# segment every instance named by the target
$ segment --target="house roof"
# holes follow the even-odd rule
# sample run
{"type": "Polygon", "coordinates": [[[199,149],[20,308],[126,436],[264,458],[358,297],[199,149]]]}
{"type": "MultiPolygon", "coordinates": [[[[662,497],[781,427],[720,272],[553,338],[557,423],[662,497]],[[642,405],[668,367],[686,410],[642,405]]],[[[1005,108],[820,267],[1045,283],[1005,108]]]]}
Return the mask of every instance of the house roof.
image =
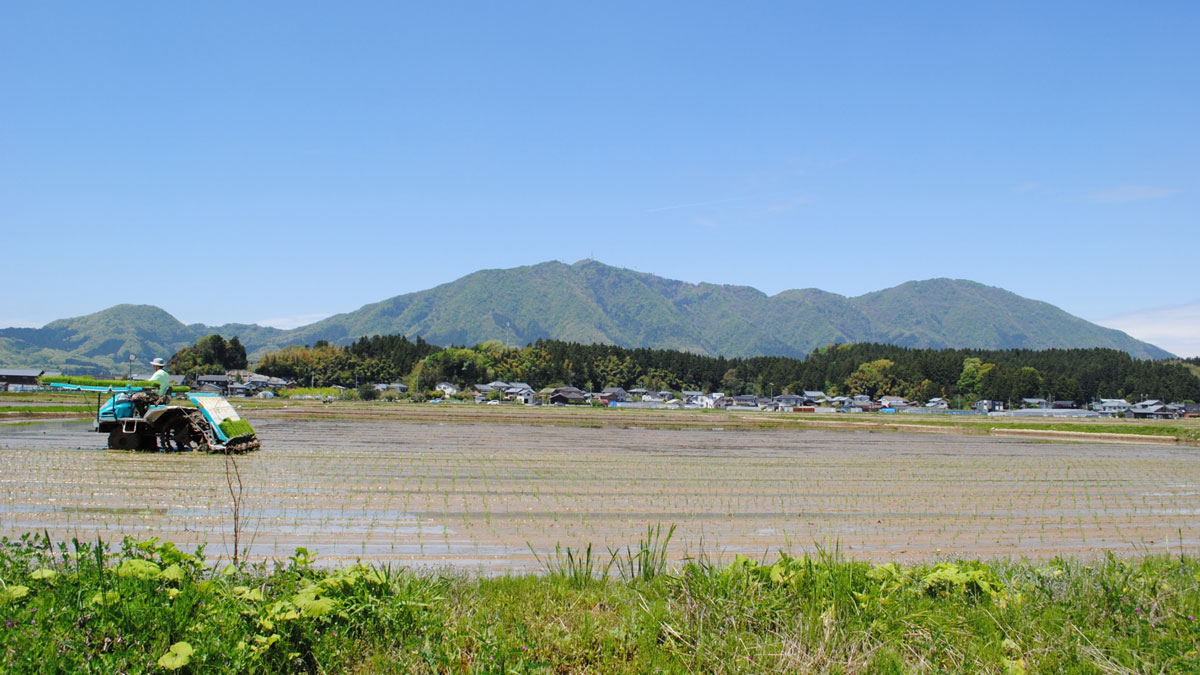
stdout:
{"type": "Polygon", "coordinates": [[[805,397],[812,398],[822,398],[827,396],[823,391],[814,391],[806,390],[802,392],[805,397]]]}
{"type": "Polygon", "coordinates": [[[1164,404],[1158,404],[1154,405],[1135,408],[1133,412],[1142,413],[1172,412],[1168,406],[1164,404]]]}
{"type": "Polygon", "coordinates": [[[601,394],[602,393],[616,393],[620,392],[623,393],[627,393],[623,388],[617,387],[607,387],[602,390],[601,394]]]}
{"type": "Polygon", "coordinates": [[[210,382],[214,383],[223,382],[229,383],[231,379],[228,375],[201,375],[197,377],[197,382],[210,382]]]}
{"type": "Polygon", "coordinates": [[[37,377],[42,375],[46,371],[39,369],[0,369],[0,377],[37,377]]]}

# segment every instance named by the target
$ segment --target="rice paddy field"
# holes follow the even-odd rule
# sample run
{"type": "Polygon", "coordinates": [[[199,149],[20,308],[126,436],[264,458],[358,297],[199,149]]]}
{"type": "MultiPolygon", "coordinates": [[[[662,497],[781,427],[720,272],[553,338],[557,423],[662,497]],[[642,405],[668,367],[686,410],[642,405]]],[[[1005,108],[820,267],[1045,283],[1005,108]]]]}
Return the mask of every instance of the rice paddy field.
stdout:
{"type": "MultiPolygon", "coordinates": [[[[263,450],[236,459],[243,483],[242,545],[250,559],[284,559],[302,545],[317,553],[322,564],[337,566],[359,559],[422,568],[450,568],[487,575],[534,570],[554,545],[618,547],[637,541],[649,525],[677,526],[670,552],[673,563],[703,555],[720,561],[836,548],[853,559],[914,561],[959,556],[982,559],[1004,556],[1095,558],[1100,551],[1130,554],[1194,552],[1200,544],[1200,450],[1193,446],[1048,441],[975,435],[808,428],[743,428],[694,416],[686,426],[622,425],[499,423],[484,415],[469,421],[462,414],[405,421],[311,407],[318,414],[296,415],[281,411],[247,412],[263,442],[263,450]]],[[[183,547],[204,543],[210,556],[232,554],[233,519],[224,457],[212,455],[137,453],[105,450],[103,436],[91,432],[89,421],[0,425],[0,536],[46,531],[54,541],[159,537],[183,547]]]]}
{"type": "MultiPolygon", "coordinates": [[[[0,672],[780,673],[1200,673],[1199,449],[1188,441],[1193,427],[1138,427],[1163,438],[1121,443],[1096,426],[1066,441],[994,434],[996,429],[756,416],[551,410],[317,405],[246,408],[264,447],[231,463],[222,455],[110,452],[86,420],[0,423],[0,672]],[[230,565],[234,522],[229,480],[241,477],[241,561],[230,565]]],[[[1080,428],[1020,429],[1077,435],[1080,428]]]]}

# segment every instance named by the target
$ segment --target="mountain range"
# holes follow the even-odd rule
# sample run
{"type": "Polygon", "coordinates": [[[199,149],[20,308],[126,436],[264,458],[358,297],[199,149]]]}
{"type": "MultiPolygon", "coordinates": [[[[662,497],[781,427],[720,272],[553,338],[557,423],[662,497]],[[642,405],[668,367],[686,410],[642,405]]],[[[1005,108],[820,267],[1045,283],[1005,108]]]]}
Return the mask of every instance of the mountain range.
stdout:
{"type": "Polygon", "coordinates": [[[85,316],[54,321],[41,328],[0,328],[0,366],[37,366],[70,372],[121,371],[129,354],[164,357],[206,335],[238,336],[253,359],[271,349],[323,340],[342,345],[367,334],[401,334],[441,345],[471,345],[494,339],[518,346],[541,338],[676,350],[734,357],[773,355],[802,357],[818,346],[844,342],[878,342],[919,348],[1029,348],[1106,347],[1125,351],[1137,358],[1170,358],[1170,353],[1118,331],[1089,323],[1052,305],[971,281],[939,278],[908,283],[851,298],[816,289],[787,290],[772,296],[748,286],[688,283],[586,260],[570,265],[555,261],[508,269],[481,270],[434,288],[394,297],[288,331],[251,324],[185,325],[157,306],[119,305],[85,316]]]}

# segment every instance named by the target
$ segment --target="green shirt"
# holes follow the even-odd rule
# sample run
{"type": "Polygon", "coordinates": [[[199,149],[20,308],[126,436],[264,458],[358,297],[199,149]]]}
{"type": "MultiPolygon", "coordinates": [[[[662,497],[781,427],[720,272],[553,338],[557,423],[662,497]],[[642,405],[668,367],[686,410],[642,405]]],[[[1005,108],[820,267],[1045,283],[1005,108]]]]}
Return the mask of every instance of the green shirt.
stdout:
{"type": "Polygon", "coordinates": [[[165,395],[167,390],[170,386],[169,373],[164,369],[157,369],[149,379],[149,381],[159,383],[159,396],[165,395]]]}

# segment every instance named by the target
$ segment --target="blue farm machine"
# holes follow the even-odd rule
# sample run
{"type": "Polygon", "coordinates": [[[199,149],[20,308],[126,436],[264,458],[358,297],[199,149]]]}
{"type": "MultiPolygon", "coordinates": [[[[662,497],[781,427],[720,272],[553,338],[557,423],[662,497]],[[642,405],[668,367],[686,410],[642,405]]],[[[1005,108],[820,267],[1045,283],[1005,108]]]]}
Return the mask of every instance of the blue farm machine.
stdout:
{"type": "Polygon", "coordinates": [[[224,396],[212,393],[187,393],[183,395],[195,406],[172,405],[170,396],[159,397],[146,388],[130,386],[118,387],[53,383],[51,387],[62,390],[97,393],[97,405],[94,423],[95,431],[108,434],[108,448],[134,450],[187,451],[241,454],[259,449],[261,444],[249,423],[242,419],[224,396]],[[100,403],[104,393],[111,394],[106,402],[100,403]]]}

